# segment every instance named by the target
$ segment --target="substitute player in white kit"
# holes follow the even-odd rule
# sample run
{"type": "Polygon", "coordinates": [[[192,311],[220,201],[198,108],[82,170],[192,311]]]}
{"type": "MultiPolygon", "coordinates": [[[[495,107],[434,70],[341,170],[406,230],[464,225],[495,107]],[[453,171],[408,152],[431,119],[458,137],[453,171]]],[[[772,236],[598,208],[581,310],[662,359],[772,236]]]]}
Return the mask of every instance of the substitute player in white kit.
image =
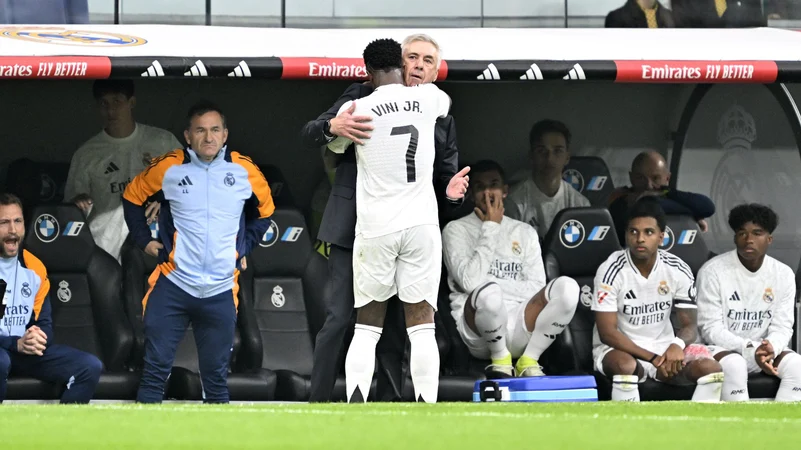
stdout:
{"type": "Polygon", "coordinates": [[[697,384],[692,401],[719,401],[723,376],[720,365],[710,357],[702,345],[691,345],[697,339],[694,277],[688,265],[676,256],[658,249],[664,237],[665,214],[655,197],[645,197],[634,204],[630,210],[626,235],[627,249],[614,252],[598,269],[594,282],[595,293],[591,309],[597,313],[593,339],[593,357],[596,370],[613,379],[612,401],[640,401],[638,384],[648,378],[675,384],[697,384]],[[675,306],[681,327],[676,336],[670,317],[675,306]]]}
{"type": "MultiPolygon", "coordinates": [[[[435,337],[434,314],[440,280],[442,251],[436,196],[432,185],[435,154],[435,121],[448,114],[451,99],[433,84],[410,87],[403,86],[401,45],[392,39],[381,39],[368,44],[362,56],[376,90],[370,95],[356,101],[354,114],[371,116],[374,130],[370,139],[356,148],[357,166],[357,219],[353,261],[355,306],[357,310],[357,325],[346,359],[346,387],[348,402],[362,402],[367,399],[374,370],[376,345],[381,335],[386,309],[386,301],[397,293],[404,306],[407,329],[411,345],[410,366],[416,400],[434,403],[438,397],[439,355],[435,337]]],[[[467,188],[466,168],[451,179],[445,195],[450,199],[462,198],[467,188]]],[[[327,146],[336,153],[342,153],[352,141],[339,137],[327,146]]],[[[353,102],[346,102],[340,112],[348,109],[353,102]]]]}
{"type": "Polygon", "coordinates": [[[728,221],[734,233],[736,249],[720,255],[708,261],[698,272],[698,304],[700,333],[715,359],[719,361],[725,374],[722,397],[723,401],[748,401],[749,397],[747,382],[749,374],[762,372],[782,379],[775,401],[801,401],[801,356],[788,349],[794,322],[793,312],[796,291],[795,276],[791,268],[766,254],[772,240],[772,234],[778,224],[778,216],[769,207],[758,204],[744,204],[731,209],[728,221]]]}
{"type": "Polygon", "coordinates": [[[577,281],[565,276],[559,277],[547,284],[539,240],[536,230],[526,223],[504,216],[504,201],[509,189],[502,169],[495,161],[478,161],[472,168],[471,194],[476,206],[474,213],[449,223],[442,233],[445,263],[447,268],[452,313],[460,335],[472,355],[482,359],[492,359],[485,371],[488,378],[544,376],[539,360],[542,354],[566,328],[575,313],[580,291],[577,281]],[[512,358],[517,358],[516,366],[512,366],[512,358]]]}

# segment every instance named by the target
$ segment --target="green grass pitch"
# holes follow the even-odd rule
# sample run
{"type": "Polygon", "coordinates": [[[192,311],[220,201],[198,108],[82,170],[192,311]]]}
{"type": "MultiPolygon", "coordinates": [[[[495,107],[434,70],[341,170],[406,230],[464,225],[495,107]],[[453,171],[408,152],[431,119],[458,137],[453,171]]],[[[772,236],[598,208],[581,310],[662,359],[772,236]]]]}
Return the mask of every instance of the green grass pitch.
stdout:
{"type": "Polygon", "coordinates": [[[0,406],[3,422],[2,441],[9,448],[115,448],[184,448],[377,449],[563,449],[605,448],[614,449],[719,449],[796,448],[801,442],[801,404],[758,403],[740,404],[696,404],[688,402],[633,403],[595,403],[527,404],[517,403],[363,404],[240,404],[228,405],[168,404],[153,406],[130,404],[105,404],[77,406],[10,404],[0,406]]]}

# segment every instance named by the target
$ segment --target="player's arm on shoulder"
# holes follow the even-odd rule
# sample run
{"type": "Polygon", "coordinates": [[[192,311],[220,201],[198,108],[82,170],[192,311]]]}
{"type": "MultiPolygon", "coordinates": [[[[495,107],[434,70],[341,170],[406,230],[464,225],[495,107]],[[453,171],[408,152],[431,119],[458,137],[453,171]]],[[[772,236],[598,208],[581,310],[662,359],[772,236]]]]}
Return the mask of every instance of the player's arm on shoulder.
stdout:
{"type": "Polygon", "coordinates": [[[129,183],[124,192],[122,200],[124,217],[133,240],[141,249],[145,248],[152,238],[145,211],[145,205],[147,201],[161,191],[164,177],[168,169],[183,162],[184,155],[182,150],[175,150],[152,160],[149,166],[129,183]]]}
{"type": "Polygon", "coordinates": [[[766,339],[770,342],[773,347],[776,356],[786,349],[789,342],[793,334],[795,299],[796,290],[795,275],[789,267],[783,266],[783,275],[779,277],[782,281],[780,290],[774,293],[776,305],[774,309],[774,314],[768,327],[768,333],[766,339]]]}
{"type": "Polygon", "coordinates": [[[248,182],[251,187],[252,195],[245,203],[246,222],[244,246],[237,251],[240,257],[249,254],[251,250],[269,228],[271,223],[271,217],[275,210],[270,187],[264,175],[251,159],[235,152],[231,155],[233,161],[245,168],[248,174],[248,182]]]}
{"type": "MultiPolygon", "coordinates": [[[[338,136],[327,144],[327,149],[334,153],[341,154],[354,142],[350,139],[342,136],[338,136]]],[[[346,101],[340,108],[338,112],[335,116],[348,109],[354,102],[352,101],[346,101]]]]}
{"type": "Polygon", "coordinates": [[[53,340],[53,334],[52,311],[49,296],[50,288],[50,284],[46,269],[44,265],[41,261],[28,251],[24,251],[23,256],[26,266],[35,273],[40,279],[39,287],[35,295],[31,317],[26,329],[32,326],[37,326],[47,337],[47,345],[49,346],[53,340]]]}
{"type": "Polygon", "coordinates": [[[370,87],[360,83],[352,83],[330,108],[315,119],[310,121],[305,124],[301,131],[302,140],[305,146],[310,148],[314,147],[318,148],[328,143],[329,139],[324,134],[325,122],[337,116],[341,110],[341,106],[346,102],[361,98],[369,93],[370,87]]]}

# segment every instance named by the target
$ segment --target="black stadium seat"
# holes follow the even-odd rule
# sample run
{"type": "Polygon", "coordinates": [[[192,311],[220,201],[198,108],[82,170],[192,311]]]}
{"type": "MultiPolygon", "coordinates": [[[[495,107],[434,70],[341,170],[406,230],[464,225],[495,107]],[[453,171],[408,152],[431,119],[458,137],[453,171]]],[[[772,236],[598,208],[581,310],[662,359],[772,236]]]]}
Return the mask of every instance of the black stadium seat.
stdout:
{"type": "Polygon", "coordinates": [[[26,158],[20,158],[10,163],[7,169],[6,186],[6,191],[16,194],[22,200],[27,220],[35,207],[42,205],[54,205],[62,202],[69,168],[69,163],[47,162],[39,162],[26,158]]]}
{"type": "Polygon", "coordinates": [[[571,156],[570,160],[563,172],[562,177],[590,201],[591,205],[600,207],[607,206],[609,197],[614,189],[613,181],[608,167],[602,158],[594,156],[571,156]]]}
{"type": "MultiPolygon", "coordinates": [[[[254,356],[252,352],[261,352],[261,344],[252,319],[245,319],[242,304],[240,299],[237,327],[228,378],[229,395],[232,401],[268,401],[274,398],[276,382],[275,374],[261,368],[260,360],[254,356]]],[[[143,365],[144,349],[144,329],[142,321],[142,299],[149,288],[148,279],[156,267],[156,259],[146,254],[127,241],[122,252],[122,258],[124,274],[123,287],[127,316],[134,330],[135,343],[133,347],[130,365],[140,371],[143,365]]],[[[184,400],[202,400],[202,386],[200,381],[197,351],[191,324],[178,347],[165,394],[166,398],[184,400]]]]}
{"type": "Polygon", "coordinates": [[[283,174],[279,168],[273,165],[259,165],[259,167],[269,184],[271,191],[274,203],[276,207],[285,207],[289,208],[296,207],[294,198],[283,174]]]}
{"type": "Polygon", "coordinates": [[[691,268],[693,275],[697,275],[698,271],[705,262],[709,259],[712,254],[705,243],[703,236],[695,220],[691,216],[673,215],[668,215],[664,239],[659,248],[677,256],[685,262],[691,268]]]}
{"type": "MultiPolygon", "coordinates": [[[[55,343],[67,345],[94,354],[104,363],[104,370],[95,393],[95,399],[134,399],[140,377],[126,367],[133,342],[133,333],[124,311],[120,294],[121,268],[115,259],[95,245],[82,212],[72,204],[36,208],[32,213],[33,221],[28,224],[25,248],[40,259],[46,267],[51,285],[50,298],[52,306],[55,343]]],[[[54,399],[61,395],[58,388],[48,384],[18,378],[10,378],[7,399],[54,399]]]]}
{"type": "MultiPolygon", "coordinates": [[[[328,283],[328,271],[327,260],[314,250],[306,223],[301,213],[295,209],[277,208],[272,218],[274,223],[248,257],[248,268],[240,278],[241,298],[253,312],[261,339],[263,352],[262,367],[274,370],[278,378],[276,400],[306,401],[309,397],[309,386],[312,364],[314,332],[321,327],[324,314],[324,300],[328,283]]],[[[337,380],[334,396],[341,400],[345,398],[344,377],[337,380]]]]}
{"type": "Polygon", "coordinates": [[[557,214],[543,241],[542,248],[544,256],[546,276],[549,281],[560,276],[568,276],[576,280],[580,288],[580,297],[574,317],[568,327],[552,345],[553,350],[552,355],[556,360],[550,363],[562,366],[562,371],[578,371],[586,373],[593,373],[592,350],[592,339],[594,324],[594,315],[590,308],[594,288],[593,284],[597,268],[615,251],[620,249],[612,219],[607,209],[596,207],[566,209],[557,214]]]}

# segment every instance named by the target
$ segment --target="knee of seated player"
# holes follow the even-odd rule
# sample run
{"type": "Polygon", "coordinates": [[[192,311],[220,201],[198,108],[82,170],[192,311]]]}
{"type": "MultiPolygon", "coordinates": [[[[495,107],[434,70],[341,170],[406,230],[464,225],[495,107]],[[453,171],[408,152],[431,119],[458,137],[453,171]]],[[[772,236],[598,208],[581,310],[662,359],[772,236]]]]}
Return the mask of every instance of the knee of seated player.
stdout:
{"type": "Polygon", "coordinates": [[[737,353],[731,352],[723,352],[723,356],[715,355],[727,380],[732,382],[736,382],[740,384],[747,383],[748,373],[748,369],[747,362],[743,356],[737,353]]]}
{"type": "Polygon", "coordinates": [[[501,288],[497,283],[491,282],[482,285],[475,289],[474,293],[471,293],[469,298],[473,300],[471,306],[474,308],[475,312],[486,311],[497,313],[501,311],[505,311],[505,304],[503,298],[503,293],[501,288]]]}
{"type": "Polygon", "coordinates": [[[11,362],[10,355],[7,351],[0,349],[0,379],[6,379],[10,372],[11,366],[11,362]]]}
{"type": "Polygon", "coordinates": [[[95,382],[99,381],[100,376],[103,370],[103,363],[96,356],[86,353],[84,359],[84,367],[86,368],[88,375],[88,379],[93,380],[95,382]]]}
{"type": "Polygon", "coordinates": [[[578,302],[580,294],[580,288],[575,280],[566,276],[561,276],[553,280],[546,294],[548,295],[547,301],[549,305],[556,306],[557,304],[567,313],[575,312],[578,302]]]}
{"type": "Polygon", "coordinates": [[[723,371],[720,363],[713,359],[702,359],[690,362],[687,367],[688,371],[688,377],[691,381],[695,381],[707,375],[714,373],[719,373],[723,371]]]}
{"type": "Polygon", "coordinates": [[[384,320],[386,315],[387,301],[381,302],[375,301],[371,301],[357,310],[357,315],[356,322],[359,324],[371,326],[379,328],[383,328],[384,320]]]}
{"type": "Polygon", "coordinates": [[[791,351],[786,351],[779,355],[779,356],[774,364],[779,372],[780,377],[792,377],[801,383],[801,356],[791,351]]]}
{"type": "Polygon", "coordinates": [[[603,367],[605,375],[609,377],[616,375],[634,375],[638,374],[638,364],[635,358],[630,354],[617,350],[612,350],[603,358],[603,367]]]}
{"type": "Polygon", "coordinates": [[[427,301],[420,301],[422,302],[412,304],[408,303],[403,304],[404,308],[406,327],[409,328],[419,325],[426,324],[430,324],[434,323],[434,309],[427,301]]]}

